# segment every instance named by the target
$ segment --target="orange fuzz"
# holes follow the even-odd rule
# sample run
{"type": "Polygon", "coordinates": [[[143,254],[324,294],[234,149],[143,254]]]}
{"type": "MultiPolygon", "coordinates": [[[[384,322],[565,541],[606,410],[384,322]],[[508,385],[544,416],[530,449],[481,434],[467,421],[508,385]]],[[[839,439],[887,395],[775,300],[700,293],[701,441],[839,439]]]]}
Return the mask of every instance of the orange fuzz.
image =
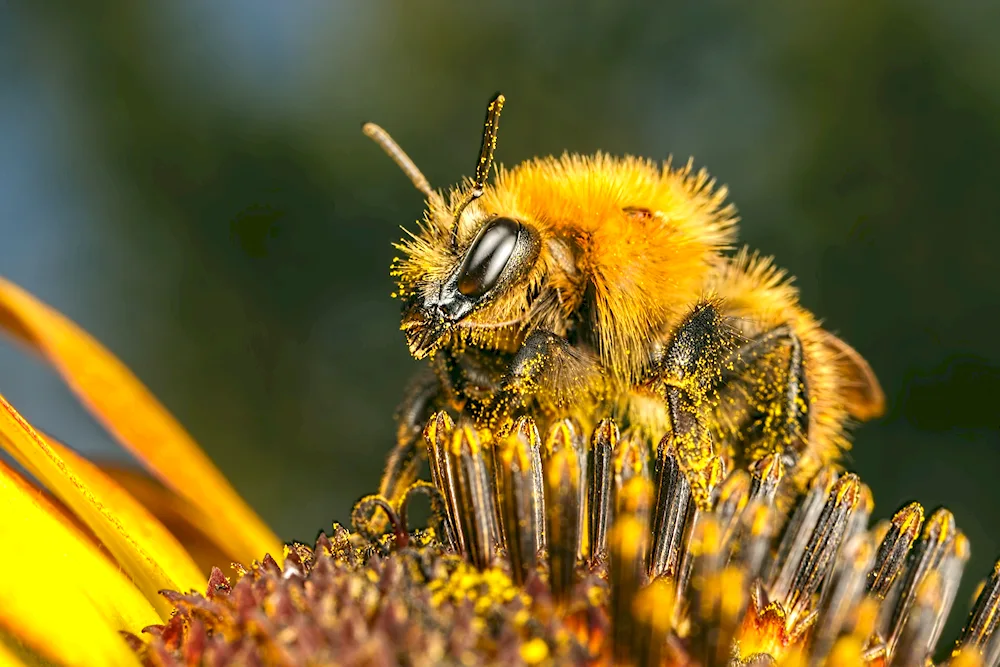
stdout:
{"type": "Polygon", "coordinates": [[[706,172],[630,157],[564,155],[531,160],[509,169],[499,166],[489,182],[503,95],[491,101],[474,178],[446,193],[433,190],[416,166],[382,128],[368,123],[364,129],[398,164],[427,199],[427,211],[414,232],[396,246],[402,254],[391,268],[403,304],[402,327],[413,357],[429,359],[429,369],[415,380],[400,411],[399,439],[381,490],[395,498],[410,478],[423,423],[437,409],[503,433],[519,416],[530,415],[543,427],[567,417],[588,433],[602,417],[614,417],[626,436],[673,448],[692,479],[711,477],[712,461],[720,457],[729,465],[751,466],[768,456],[777,461],[801,489],[822,465],[834,462],[849,444],[845,426],[849,419],[865,420],[883,412],[884,396],[870,367],[854,349],[820,326],[816,318],[799,305],[797,291],[772,261],[744,248],[732,252],[738,227],[734,208],[706,172]]]}

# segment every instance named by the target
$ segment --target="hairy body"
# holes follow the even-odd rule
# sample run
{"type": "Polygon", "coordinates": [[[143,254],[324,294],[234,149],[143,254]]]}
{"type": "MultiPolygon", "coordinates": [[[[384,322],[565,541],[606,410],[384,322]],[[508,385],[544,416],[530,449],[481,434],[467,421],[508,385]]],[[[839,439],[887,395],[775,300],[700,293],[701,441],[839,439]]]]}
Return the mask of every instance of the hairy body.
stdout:
{"type": "Polygon", "coordinates": [[[731,256],[736,230],[735,212],[707,174],[635,158],[565,156],[532,160],[509,170],[499,169],[493,185],[484,184],[492,153],[489,122],[476,180],[443,196],[428,189],[428,209],[417,231],[397,246],[403,254],[392,266],[403,308],[402,328],[414,357],[429,357],[431,371],[417,380],[400,411],[399,444],[382,485],[388,496],[403,475],[401,466],[431,411],[446,408],[497,432],[521,414],[530,414],[542,425],[570,416],[587,430],[600,418],[612,415],[626,431],[653,443],[666,434],[691,473],[698,473],[718,453],[743,464],[774,454],[801,484],[848,446],[848,420],[866,419],[882,411],[883,395],[868,365],[851,347],[827,331],[799,304],[797,292],[771,261],[742,250],[731,256]]]}

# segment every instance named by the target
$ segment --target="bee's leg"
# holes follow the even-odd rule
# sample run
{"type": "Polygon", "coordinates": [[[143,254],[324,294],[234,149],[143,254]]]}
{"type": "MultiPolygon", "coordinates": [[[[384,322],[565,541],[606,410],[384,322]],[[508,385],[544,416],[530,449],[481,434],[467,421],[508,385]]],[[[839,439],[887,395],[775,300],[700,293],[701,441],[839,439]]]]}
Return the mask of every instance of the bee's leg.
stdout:
{"type": "Polygon", "coordinates": [[[536,330],[528,335],[515,355],[492,401],[493,425],[499,426],[516,412],[523,409],[533,400],[545,411],[555,413],[572,406],[584,396],[598,393],[602,387],[600,365],[596,358],[585,350],[574,346],[564,338],[544,330],[536,330]]]}
{"type": "MultiPolygon", "coordinates": [[[[423,372],[415,378],[408,388],[396,415],[397,427],[396,444],[388,457],[379,487],[379,494],[394,503],[398,501],[409,487],[416,481],[420,465],[425,455],[425,449],[423,445],[423,429],[431,414],[438,406],[442,389],[439,379],[431,372],[423,372]]],[[[379,513],[373,521],[373,528],[380,529],[384,527],[385,516],[379,513]]]]}
{"type": "Polygon", "coordinates": [[[646,383],[666,399],[672,427],[672,443],[678,456],[688,469],[694,471],[705,470],[716,453],[708,423],[716,402],[716,389],[722,378],[723,362],[734,349],[738,348],[741,338],[712,304],[704,303],[698,305],[674,331],[673,335],[654,357],[652,367],[652,376],[646,383]]]}
{"type": "Polygon", "coordinates": [[[801,341],[789,325],[780,325],[753,338],[731,353],[725,363],[720,389],[723,399],[720,403],[720,413],[725,419],[730,435],[738,439],[752,437],[756,442],[747,452],[748,458],[755,460],[770,454],[780,455],[787,469],[795,466],[806,441],[809,427],[809,401],[801,341]]]}

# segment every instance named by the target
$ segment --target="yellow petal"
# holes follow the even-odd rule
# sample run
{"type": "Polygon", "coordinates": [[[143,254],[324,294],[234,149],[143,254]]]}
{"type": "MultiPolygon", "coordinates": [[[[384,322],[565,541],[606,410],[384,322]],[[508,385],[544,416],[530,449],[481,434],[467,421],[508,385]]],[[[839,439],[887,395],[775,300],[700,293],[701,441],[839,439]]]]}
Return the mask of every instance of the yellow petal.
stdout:
{"type": "Polygon", "coordinates": [[[109,554],[102,546],[93,532],[60,501],[52,496],[44,489],[37,486],[26,478],[18,471],[0,459],[0,473],[4,474],[11,478],[25,494],[29,495],[37,506],[54,520],[58,521],[69,530],[77,533],[105,556],[110,558],[109,554]]]}
{"type": "Polygon", "coordinates": [[[0,641],[0,667],[24,667],[24,663],[9,649],[0,641]]]}
{"type": "MultiPolygon", "coordinates": [[[[206,581],[213,566],[226,570],[231,562],[230,556],[222,551],[210,537],[211,531],[207,532],[198,525],[203,515],[185,500],[140,470],[126,468],[116,464],[99,464],[100,470],[118,484],[159,520],[182,545],[199,567],[206,581]]],[[[215,530],[219,527],[216,521],[215,530]]]]}
{"type": "Polygon", "coordinates": [[[6,466],[0,466],[0,505],[4,510],[0,515],[0,566],[0,627],[39,654],[59,664],[78,665],[138,665],[138,661],[118,630],[137,632],[147,625],[159,623],[159,617],[147,599],[98,549],[68,523],[49,513],[38,492],[6,466]]]}
{"type": "Polygon", "coordinates": [[[247,563],[268,553],[280,561],[283,547],[276,536],[246,504],[178,422],[122,363],[90,336],[66,318],[10,282],[0,278],[0,328],[39,353],[55,367],[95,416],[162,481],[199,510],[203,517],[199,525],[204,529],[219,517],[226,517],[226,530],[210,532],[220,546],[236,560],[247,563]]]}
{"type": "Polygon", "coordinates": [[[177,537],[160,522],[153,511],[94,464],[48,436],[45,441],[79,478],[85,488],[98,498],[131,533],[136,542],[158,562],[180,588],[177,590],[201,589],[207,579],[177,537]]]}
{"type": "Polygon", "coordinates": [[[171,535],[131,497],[90,463],[58,444],[52,445],[39,435],[4,398],[0,395],[0,444],[20,463],[71,509],[94,533],[109,550],[139,588],[166,619],[172,610],[172,605],[157,593],[161,589],[184,591],[202,587],[204,581],[196,565],[171,535]]]}

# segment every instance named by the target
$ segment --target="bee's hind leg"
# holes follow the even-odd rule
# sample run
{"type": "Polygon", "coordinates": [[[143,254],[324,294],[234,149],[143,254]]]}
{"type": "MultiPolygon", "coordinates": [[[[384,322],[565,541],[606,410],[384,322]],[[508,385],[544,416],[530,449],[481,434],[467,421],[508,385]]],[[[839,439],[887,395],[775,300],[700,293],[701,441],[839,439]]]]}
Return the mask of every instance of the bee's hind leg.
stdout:
{"type": "Polygon", "coordinates": [[[749,464],[770,455],[779,456],[786,472],[797,479],[808,477],[817,466],[803,463],[803,452],[807,450],[810,417],[803,346],[790,324],[780,325],[748,339],[735,330],[710,303],[695,308],[654,360],[653,377],[649,382],[666,400],[672,425],[672,441],[680,461],[691,472],[704,471],[714,455],[729,453],[749,464]]]}
{"type": "Polygon", "coordinates": [[[779,456],[788,472],[798,465],[807,441],[809,426],[809,400],[802,343],[788,324],[777,326],[754,337],[732,352],[724,363],[720,390],[721,396],[719,413],[728,436],[738,443],[742,439],[747,458],[753,461],[772,454],[779,456]]]}

